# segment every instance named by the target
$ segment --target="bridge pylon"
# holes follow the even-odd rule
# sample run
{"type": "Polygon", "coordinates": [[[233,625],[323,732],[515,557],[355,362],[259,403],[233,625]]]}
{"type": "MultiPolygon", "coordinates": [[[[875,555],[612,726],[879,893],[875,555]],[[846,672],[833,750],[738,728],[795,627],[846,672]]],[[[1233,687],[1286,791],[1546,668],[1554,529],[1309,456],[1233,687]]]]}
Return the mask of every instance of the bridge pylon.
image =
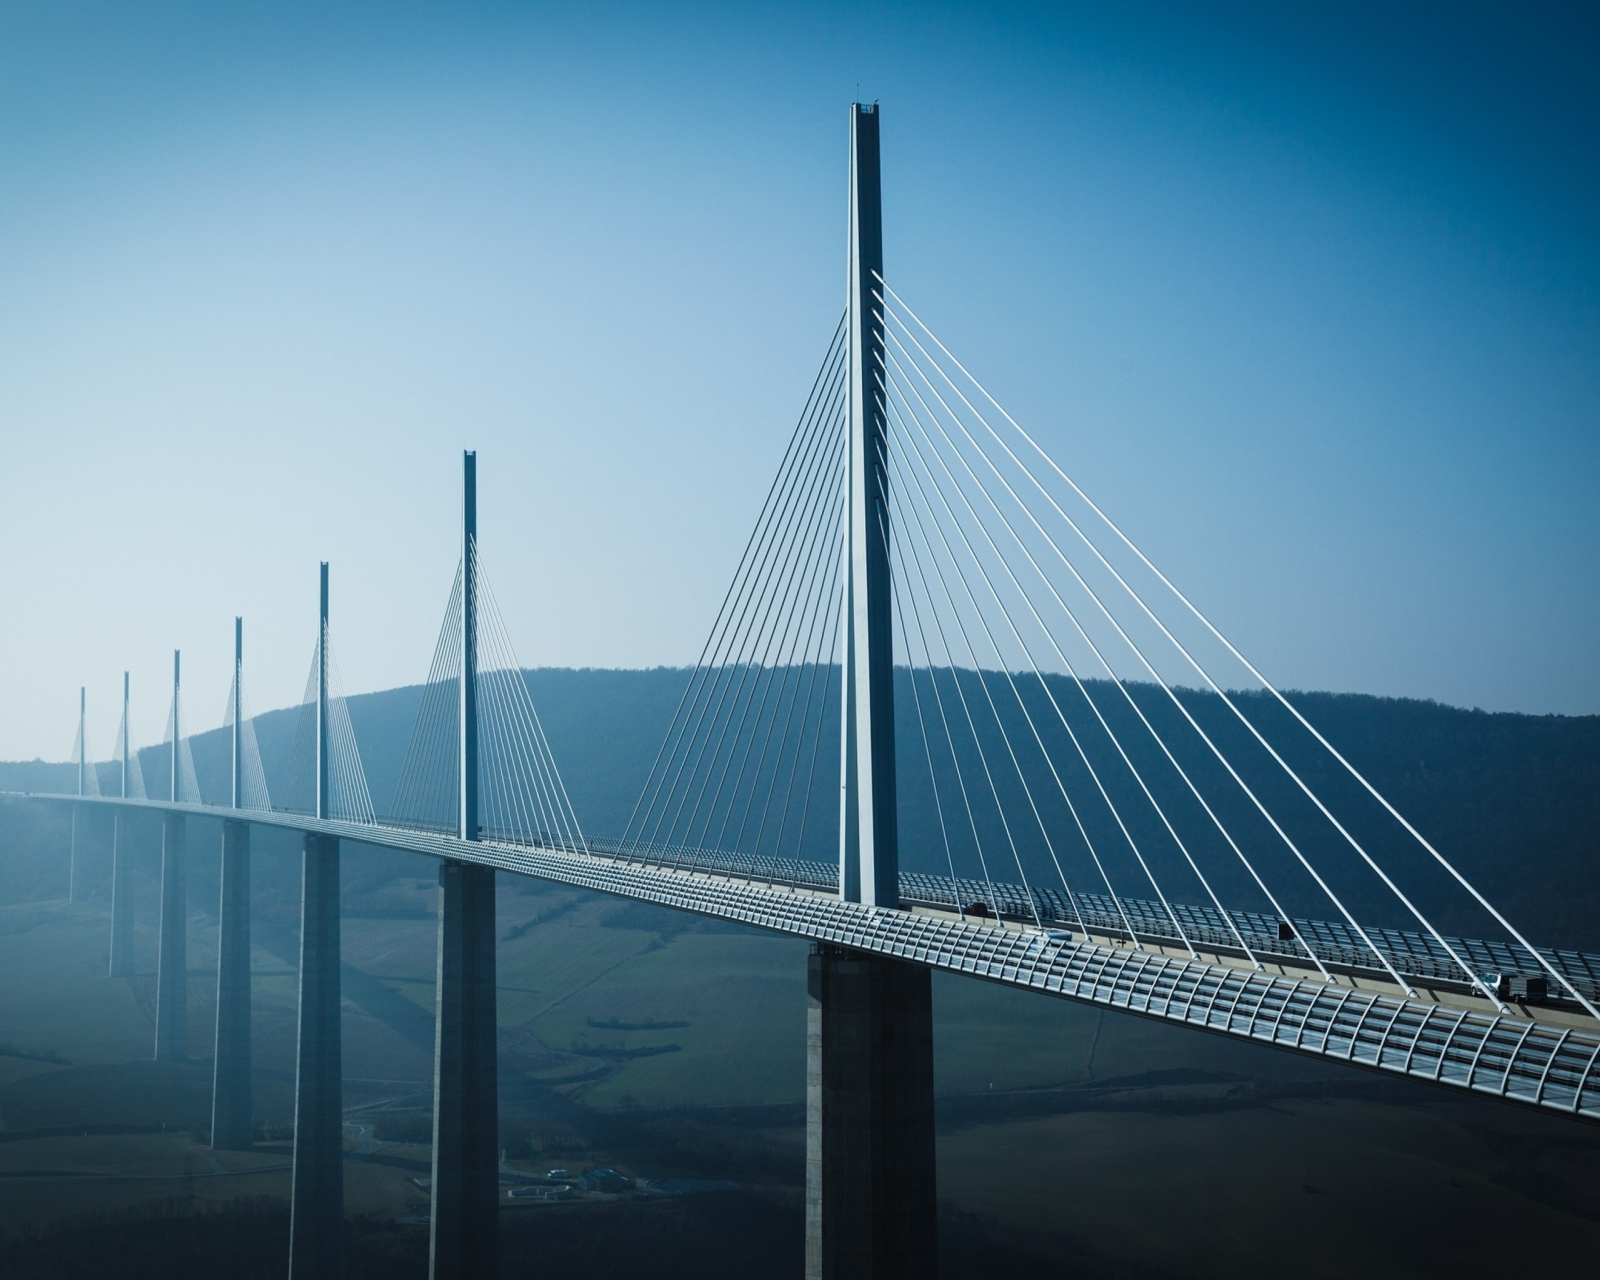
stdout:
{"type": "MultiPolygon", "coordinates": [[[[214,1048],[214,1071],[211,1146],[215,1149],[247,1149],[252,1145],[253,1127],[250,946],[250,823],[232,817],[223,822],[220,875],[217,1006],[214,1048]]],[[[231,806],[237,812],[244,804],[244,722],[242,702],[242,618],[235,617],[231,741],[231,806]]]]}
{"type": "MultiPolygon", "coordinates": [[[[807,1280],[893,1280],[932,1277],[936,1268],[931,974],[924,966],[819,944],[812,951],[808,969],[806,1271],[807,1280]]],[[[886,423],[883,392],[884,332],[877,282],[883,271],[878,107],[851,105],[848,284],[849,357],[847,531],[844,565],[840,849],[840,893],[847,900],[891,908],[899,906],[893,687],[893,647],[886,423]]]]}
{"type": "MultiPolygon", "coordinates": [[[[341,993],[340,978],[340,844],[338,838],[307,832],[303,846],[301,936],[289,1275],[292,1280],[341,1280],[344,1273],[341,993]]],[[[315,818],[330,817],[329,664],[329,564],[321,563],[315,723],[315,818]]]]}
{"type": "Polygon", "coordinates": [[[851,125],[848,260],[848,443],[847,532],[844,568],[840,860],[843,898],[892,908],[899,903],[893,684],[893,647],[886,419],[882,391],[885,340],[881,305],[873,300],[883,265],[878,107],[852,104],[851,125]]]}
{"type": "MultiPolygon", "coordinates": [[[[431,1192],[430,1273],[434,1280],[491,1280],[497,1270],[499,1166],[497,1057],[495,872],[493,868],[451,859],[441,862],[437,955],[434,1115],[431,1192]]],[[[476,518],[476,455],[470,451],[463,453],[462,560],[457,723],[457,836],[466,842],[480,839],[480,799],[478,677],[478,584],[476,518]]]]}
{"type": "MultiPolygon", "coordinates": [[[[154,1058],[159,1061],[182,1061],[188,1059],[187,1038],[186,858],[186,820],[182,814],[168,812],[163,819],[156,1027],[154,1058]]],[[[171,749],[170,754],[170,800],[180,800],[180,652],[174,651],[171,749]]]]}

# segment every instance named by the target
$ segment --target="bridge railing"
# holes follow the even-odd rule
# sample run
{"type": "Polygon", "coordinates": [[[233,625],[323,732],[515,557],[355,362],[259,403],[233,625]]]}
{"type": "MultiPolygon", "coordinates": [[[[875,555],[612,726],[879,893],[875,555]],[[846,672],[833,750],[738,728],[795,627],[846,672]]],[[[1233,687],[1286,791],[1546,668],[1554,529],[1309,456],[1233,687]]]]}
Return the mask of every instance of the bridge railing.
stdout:
{"type": "MultiPolygon", "coordinates": [[[[1341,971],[1382,978],[1387,974],[1382,962],[1352,928],[1340,922],[1294,917],[1294,929],[1284,928],[1279,920],[1254,912],[1232,911],[1232,928],[1215,908],[1194,904],[1159,902],[1079,892],[1068,895],[1058,890],[910,872],[900,874],[901,903],[1089,932],[1127,940],[1129,922],[1139,942],[1181,947],[1185,944],[1167,913],[1175,914],[1188,938],[1224,955],[1244,955],[1236,940],[1240,935],[1258,955],[1280,961],[1309,963],[1308,947],[1323,963],[1341,971]]],[[[698,871],[819,892],[838,892],[838,869],[834,864],[674,844],[646,844],[591,838],[586,842],[591,853],[685,871],[698,871]]],[[[1367,933],[1384,947],[1391,961],[1408,977],[1462,991],[1474,984],[1437,941],[1419,932],[1368,926],[1367,933]]],[[[1471,964],[1476,975],[1538,973],[1538,963],[1514,944],[1446,935],[1446,942],[1471,964]]],[[[1542,956],[1590,998],[1600,998],[1600,956],[1567,950],[1541,949],[1542,956]]]]}

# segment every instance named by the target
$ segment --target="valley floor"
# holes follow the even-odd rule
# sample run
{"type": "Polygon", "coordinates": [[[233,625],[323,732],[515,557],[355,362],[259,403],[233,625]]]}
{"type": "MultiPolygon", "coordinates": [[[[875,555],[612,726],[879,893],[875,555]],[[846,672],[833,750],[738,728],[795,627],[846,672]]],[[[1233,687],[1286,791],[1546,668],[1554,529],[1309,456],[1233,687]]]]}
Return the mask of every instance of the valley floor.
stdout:
{"type": "MultiPolygon", "coordinates": [[[[1204,1277],[1289,1271],[1304,1277],[1584,1275],[1600,1255],[1600,1129],[966,980],[935,980],[942,1256],[945,1275],[983,1274],[1014,1265],[1036,1275],[1204,1277]]],[[[642,1276],[799,1275],[803,1205],[804,944],[551,886],[503,882],[499,908],[502,1119],[506,1185],[559,1168],[614,1167],[635,1178],[710,1180],[738,1187],[683,1195],[581,1193],[555,1204],[503,1194],[504,1275],[626,1268],[642,1276]]],[[[106,908],[95,901],[0,906],[0,1273],[143,1276],[165,1250],[181,1250],[193,1274],[282,1275],[284,1269],[294,1030],[294,929],[260,913],[253,938],[258,1146],[250,1153],[214,1153],[207,1147],[216,924],[199,910],[191,917],[190,1063],[151,1063],[154,930],[140,930],[140,977],[105,978],[106,908]]],[[[424,864],[385,890],[383,910],[344,920],[346,1179],[352,1274],[425,1275],[434,940],[433,879],[424,864]]]]}

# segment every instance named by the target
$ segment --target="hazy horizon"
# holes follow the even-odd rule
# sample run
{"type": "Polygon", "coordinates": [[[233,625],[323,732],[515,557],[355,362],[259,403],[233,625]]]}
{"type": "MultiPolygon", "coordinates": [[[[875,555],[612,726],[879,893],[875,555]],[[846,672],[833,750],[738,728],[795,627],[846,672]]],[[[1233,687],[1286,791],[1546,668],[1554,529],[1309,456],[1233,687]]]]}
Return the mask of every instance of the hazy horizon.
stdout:
{"type": "Polygon", "coordinates": [[[1585,9],[1367,5],[1309,16],[1255,3],[893,8],[585,6],[116,6],[97,2],[0,14],[0,538],[0,759],[60,758],[71,750],[80,685],[88,686],[90,754],[106,753],[130,669],[136,739],[160,739],[174,648],[182,649],[190,727],[222,718],[235,614],[244,614],[247,682],[256,706],[293,705],[311,657],[318,560],[332,562],[334,635],[347,693],[400,687],[425,675],[456,562],[459,453],[479,449],[482,556],[524,665],[629,670],[694,661],[843,303],[846,106],[856,97],[883,103],[886,277],[1049,451],[1277,685],[1533,713],[1600,713],[1600,375],[1600,109],[1591,79],[1597,19],[1585,9]]]}
{"type": "MultiPolygon", "coordinates": [[[[1416,698],[1403,695],[1373,694],[1357,690],[1306,689],[1289,687],[1279,690],[1287,696],[1308,695],[1344,696],[1433,705],[1450,710],[1491,715],[1519,715],[1561,719],[1591,718],[1597,713],[1582,713],[1498,711],[1477,706],[1464,706],[1430,698],[1416,698]]],[[[689,665],[656,664],[642,667],[588,666],[521,667],[525,675],[564,673],[628,674],[660,671],[690,673],[694,668],[689,665]]],[[[343,695],[348,699],[378,697],[422,687],[424,681],[415,682],[343,695]]],[[[0,765],[20,764],[70,765],[74,762],[71,758],[33,757],[0,757],[0,765]]],[[[296,711],[305,703],[292,702],[251,712],[253,719],[296,711]]],[[[189,725],[185,738],[195,738],[225,731],[226,723],[197,727],[189,725]]],[[[158,750],[166,744],[161,740],[135,737],[132,743],[136,752],[158,750]]],[[[1169,687],[1179,693],[1202,696],[1210,692],[1201,687],[1173,682],[1169,687]]],[[[90,762],[100,767],[115,766],[115,757],[100,751],[94,751],[90,762]]],[[[1230,696],[1264,693],[1261,689],[1226,688],[1230,696]]],[[[1126,679],[1121,682],[1134,687],[1144,686],[1155,687],[1155,681],[1126,679]]],[[[1097,685],[1107,682],[1105,677],[1085,677],[1085,684],[1097,685]]],[[[996,671],[1000,668],[985,666],[984,671],[996,671]]],[[[905,667],[905,663],[896,663],[897,670],[905,667]]]]}

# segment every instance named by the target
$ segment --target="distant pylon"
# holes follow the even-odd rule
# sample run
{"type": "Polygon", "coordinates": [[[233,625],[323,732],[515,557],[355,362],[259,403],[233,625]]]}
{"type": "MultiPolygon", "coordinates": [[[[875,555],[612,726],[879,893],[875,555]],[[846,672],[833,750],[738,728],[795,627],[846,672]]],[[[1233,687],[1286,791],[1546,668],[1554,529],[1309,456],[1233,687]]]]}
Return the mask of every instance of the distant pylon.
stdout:
{"type": "Polygon", "coordinates": [[[880,372],[884,366],[882,306],[873,299],[883,267],[878,108],[855,103],[851,109],[849,228],[848,250],[849,414],[847,537],[844,563],[840,861],[843,898],[892,908],[899,903],[893,691],[893,657],[886,430],[880,372]]]}

